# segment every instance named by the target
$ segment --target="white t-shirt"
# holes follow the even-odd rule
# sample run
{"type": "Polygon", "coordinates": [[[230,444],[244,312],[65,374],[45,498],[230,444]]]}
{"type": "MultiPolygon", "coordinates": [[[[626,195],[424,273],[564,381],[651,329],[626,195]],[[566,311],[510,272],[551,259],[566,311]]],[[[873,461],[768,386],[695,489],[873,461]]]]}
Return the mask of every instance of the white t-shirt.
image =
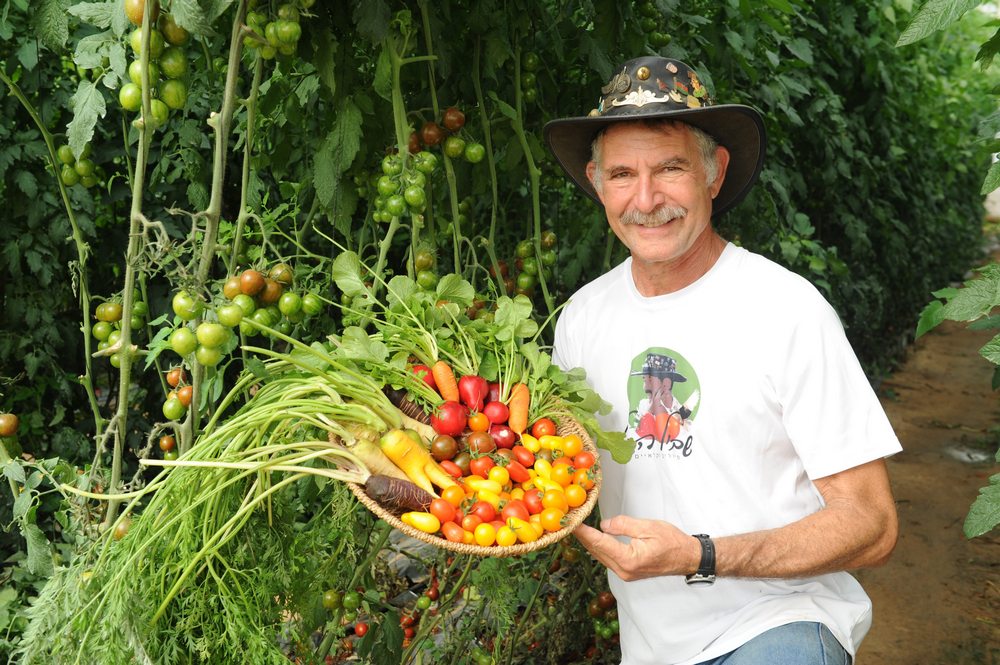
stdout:
{"type": "MultiPolygon", "coordinates": [[[[593,388],[615,407],[600,423],[609,431],[624,431],[638,443],[632,460],[621,466],[602,451],[601,515],[664,520],[691,534],[704,533],[718,537],[784,526],[820,509],[824,501],[812,481],[900,451],[899,443],[848,341],[835,311],[808,281],[763,257],[729,244],[711,270],[687,288],[662,296],[642,297],[632,281],[631,258],[578,291],[561,314],[555,333],[554,360],[564,368],[583,367],[593,388]],[[648,422],[639,436],[644,369],[652,356],[660,366],[673,362],[673,397],[691,411],[673,437],[649,434],[648,422]]],[[[609,570],[609,582],[619,604],[623,665],[666,664],[687,665],[723,655],[770,628],[800,620],[823,622],[852,655],[870,626],[872,604],[857,581],[847,572],[802,579],[718,579],[713,586],[688,587],[682,576],[667,576],[626,583],[609,570]]]]}

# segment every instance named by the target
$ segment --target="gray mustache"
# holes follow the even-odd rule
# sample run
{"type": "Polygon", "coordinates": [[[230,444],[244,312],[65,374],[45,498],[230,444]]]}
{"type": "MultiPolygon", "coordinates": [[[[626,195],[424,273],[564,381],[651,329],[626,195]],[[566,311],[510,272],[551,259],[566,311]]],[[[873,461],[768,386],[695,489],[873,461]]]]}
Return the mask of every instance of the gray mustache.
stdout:
{"type": "Polygon", "coordinates": [[[686,208],[679,206],[662,206],[649,213],[645,213],[634,210],[629,210],[623,213],[620,217],[620,222],[624,225],[634,224],[655,226],[664,224],[671,221],[676,218],[685,216],[688,212],[686,208]]]}

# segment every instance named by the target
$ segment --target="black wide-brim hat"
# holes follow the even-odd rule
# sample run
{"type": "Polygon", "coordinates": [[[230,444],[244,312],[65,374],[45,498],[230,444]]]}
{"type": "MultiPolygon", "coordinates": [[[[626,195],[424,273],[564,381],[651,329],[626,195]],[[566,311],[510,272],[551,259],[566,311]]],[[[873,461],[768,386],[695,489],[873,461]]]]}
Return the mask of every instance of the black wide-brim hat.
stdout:
{"type": "Polygon", "coordinates": [[[693,69],[681,61],[655,56],[647,56],[628,61],[602,90],[599,105],[587,116],[552,120],[544,126],[544,137],[559,163],[574,182],[590,197],[601,203],[586,174],[587,165],[591,158],[591,145],[598,133],[612,124],[623,121],[670,119],[683,122],[703,130],[729,151],[730,159],[723,184],[713,203],[712,215],[717,216],[732,208],[744,198],[758,177],[763,164],[766,142],[765,128],[760,113],[751,107],[737,104],[715,104],[693,69]]]}

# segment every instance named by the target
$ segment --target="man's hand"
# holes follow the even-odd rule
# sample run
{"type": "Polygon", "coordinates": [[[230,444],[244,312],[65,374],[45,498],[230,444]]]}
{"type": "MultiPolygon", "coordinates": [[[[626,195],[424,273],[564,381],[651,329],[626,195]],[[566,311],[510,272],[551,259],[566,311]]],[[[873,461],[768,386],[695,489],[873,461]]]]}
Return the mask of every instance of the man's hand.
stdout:
{"type": "Polygon", "coordinates": [[[602,521],[600,530],[581,524],[574,530],[574,536],[594,557],[625,581],[632,581],[656,576],[688,574],[696,571],[700,562],[701,548],[697,540],[667,522],[637,519],[624,515],[602,521]],[[627,536],[632,540],[627,544],[623,544],[612,536],[627,536]]]}

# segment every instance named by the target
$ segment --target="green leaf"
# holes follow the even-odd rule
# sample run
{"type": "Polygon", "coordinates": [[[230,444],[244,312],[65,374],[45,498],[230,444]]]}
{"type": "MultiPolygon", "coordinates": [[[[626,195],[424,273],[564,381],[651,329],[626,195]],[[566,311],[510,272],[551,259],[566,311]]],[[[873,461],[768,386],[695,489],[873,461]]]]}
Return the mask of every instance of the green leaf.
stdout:
{"type": "Polygon", "coordinates": [[[503,296],[497,300],[497,309],[494,319],[496,327],[495,338],[501,341],[508,341],[512,339],[521,339],[532,336],[537,332],[537,324],[531,317],[533,307],[530,299],[522,295],[518,295],[512,299],[507,296],[503,296]]]}
{"type": "Polygon", "coordinates": [[[124,17],[124,12],[122,8],[122,3],[112,0],[108,0],[104,2],[89,2],[79,3],[70,7],[66,12],[77,17],[85,23],[104,29],[111,28],[113,17],[116,11],[120,12],[124,17]]]}
{"type": "Polygon", "coordinates": [[[350,297],[364,296],[371,298],[370,290],[364,283],[361,274],[361,261],[355,252],[343,252],[334,260],[332,268],[332,277],[337,286],[342,292],[350,297]]]}
{"type": "Polygon", "coordinates": [[[379,54],[376,64],[376,69],[373,81],[373,88],[378,95],[386,100],[391,100],[392,82],[392,68],[390,55],[386,49],[382,49],[379,54]]]}
{"type": "Polygon", "coordinates": [[[71,99],[73,118],[67,126],[67,132],[68,142],[75,155],[81,154],[86,144],[91,141],[98,118],[104,116],[106,112],[105,100],[99,89],[91,82],[87,80],[81,80],[78,90],[71,99]]]}
{"type": "Polygon", "coordinates": [[[772,8],[787,14],[794,14],[795,11],[791,4],[786,0],[766,0],[767,5],[772,8]]]}
{"type": "Polygon", "coordinates": [[[259,358],[253,357],[248,357],[245,363],[245,369],[261,380],[269,380],[271,375],[266,366],[259,358]]]}
{"type": "Polygon", "coordinates": [[[986,534],[1000,524],[1000,474],[996,474],[990,477],[990,484],[980,489],[979,495],[973,503],[965,520],[963,529],[967,538],[972,538],[986,534]]]}
{"type": "Polygon", "coordinates": [[[475,297],[475,290],[470,283],[463,279],[460,275],[452,273],[444,275],[439,281],[436,287],[436,292],[439,300],[445,300],[459,305],[463,307],[468,307],[472,302],[475,297]]]}
{"type": "Polygon", "coordinates": [[[206,35],[212,33],[212,22],[205,13],[197,0],[172,0],[170,7],[171,14],[178,26],[196,35],[206,35]]]}
{"type": "Polygon", "coordinates": [[[896,43],[897,47],[913,43],[949,25],[957,20],[968,11],[981,4],[981,0],[928,0],[918,11],[900,36],[896,43]]]}
{"type": "Polygon", "coordinates": [[[47,577],[51,575],[53,570],[52,554],[49,541],[39,527],[32,523],[22,525],[21,532],[27,543],[27,567],[30,572],[36,575],[47,577]]]}
{"type": "Polygon", "coordinates": [[[997,335],[980,349],[980,354],[989,361],[995,365],[1000,365],[1000,335],[997,335]]]}
{"type": "Polygon", "coordinates": [[[806,64],[810,66],[814,64],[814,58],[811,45],[805,38],[796,38],[789,41],[786,46],[791,53],[806,64]]]}
{"type": "Polygon", "coordinates": [[[335,115],[336,120],[332,129],[317,152],[314,171],[314,185],[318,196],[324,205],[329,206],[333,200],[337,189],[340,185],[342,175],[350,166],[358,152],[362,133],[362,114],[351,98],[346,98],[341,103],[335,115]]]}
{"type": "Polygon", "coordinates": [[[23,467],[19,461],[11,459],[3,468],[3,475],[8,478],[19,484],[24,484],[26,478],[23,467]]]}
{"type": "Polygon", "coordinates": [[[380,42],[386,35],[392,16],[389,5],[383,0],[361,0],[355,5],[352,17],[356,25],[359,34],[373,42],[380,42]]]}
{"type": "Polygon", "coordinates": [[[499,98],[494,91],[489,91],[489,96],[497,106],[502,114],[509,119],[516,122],[518,116],[516,110],[509,104],[499,98]]]}
{"type": "Polygon", "coordinates": [[[1000,305],[1000,279],[990,279],[985,277],[967,282],[945,305],[943,309],[943,314],[946,319],[957,321],[971,321],[986,315],[995,307],[1000,305]]]}
{"type": "Polygon", "coordinates": [[[944,304],[940,301],[936,300],[927,304],[921,312],[916,329],[915,337],[918,338],[930,331],[945,320],[943,313],[944,304]]]}
{"type": "Polygon", "coordinates": [[[46,47],[54,52],[58,52],[62,50],[69,38],[68,19],[61,0],[42,0],[34,3],[34,27],[39,38],[46,47]]]}
{"type": "Polygon", "coordinates": [[[399,275],[392,278],[387,285],[386,303],[389,309],[395,309],[395,305],[408,302],[412,295],[420,290],[417,283],[412,279],[404,275],[399,275]]]}
{"type": "Polygon", "coordinates": [[[987,195],[999,188],[1000,188],[1000,160],[991,164],[980,191],[980,195],[987,195]]]}
{"type": "Polygon", "coordinates": [[[384,363],[389,357],[388,347],[382,342],[371,338],[361,327],[351,326],[344,330],[340,340],[340,352],[345,357],[365,362],[384,363]]]}

